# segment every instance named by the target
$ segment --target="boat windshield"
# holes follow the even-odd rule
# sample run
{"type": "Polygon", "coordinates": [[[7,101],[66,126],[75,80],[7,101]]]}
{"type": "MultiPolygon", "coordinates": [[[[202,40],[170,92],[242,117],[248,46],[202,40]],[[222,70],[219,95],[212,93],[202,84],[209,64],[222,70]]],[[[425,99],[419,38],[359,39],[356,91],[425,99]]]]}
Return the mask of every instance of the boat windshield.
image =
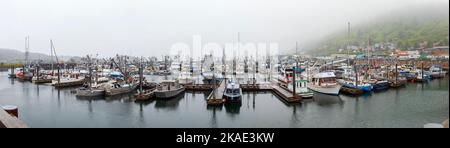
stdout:
{"type": "Polygon", "coordinates": [[[239,89],[227,89],[227,93],[234,94],[238,94],[239,93],[239,89]]]}

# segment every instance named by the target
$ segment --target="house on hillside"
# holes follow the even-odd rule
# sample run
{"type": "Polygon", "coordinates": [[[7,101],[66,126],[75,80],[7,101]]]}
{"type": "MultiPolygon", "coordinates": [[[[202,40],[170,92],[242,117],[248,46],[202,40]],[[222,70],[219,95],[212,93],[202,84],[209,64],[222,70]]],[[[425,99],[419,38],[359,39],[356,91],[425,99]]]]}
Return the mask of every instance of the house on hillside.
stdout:
{"type": "Polygon", "coordinates": [[[429,56],[426,57],[431,58],[443,58],[448,59],[449,57],[449,46],[435,46],[435,47],[425,49],[424,48],[423,53],[429,56]]]}

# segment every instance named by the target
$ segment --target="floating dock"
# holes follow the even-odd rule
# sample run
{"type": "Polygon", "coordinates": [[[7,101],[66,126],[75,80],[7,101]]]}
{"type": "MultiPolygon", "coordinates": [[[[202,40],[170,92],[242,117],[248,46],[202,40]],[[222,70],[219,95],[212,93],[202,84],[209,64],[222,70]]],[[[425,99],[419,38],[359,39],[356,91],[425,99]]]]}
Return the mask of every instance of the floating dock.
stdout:
{"type": "Polygon", "coordinates": [[[211,92],[211,93],[207,98],[207,104],[210,105],[222,105],[224,102],[223,98],[223,94],[225,89],[226,84],[225,83],[224,81],[221,81],[219,87],[215,89],[217,90],[211,92]]]}
{"type": "Polygon", "coordinates": [[[28,126],[22,121],[6,112],[6,111],[0,108],[0,128],[28,128],[28,126]]]}
{"type": "Polygon", "coordinates": [[[272,88],[271,84],[240,84],[240,88],[242,88],[242,91],[271,91],[272,89],[272,88]]]}
{"type": "Polygon", "coordinates": [[[293,95],[295,94],[277,85],[272,85],[272,91],[276,94],[278,95],[287,102],[290,103],[297,103],[301,101],[301,97],[298,95],[293,95]]]}
{"type": "Polygon", "coordinates": [[[190,85],[186,85],[184,86],[187,91],[212,91],[214,87],[213,84],[188,84],[190,85]]]}

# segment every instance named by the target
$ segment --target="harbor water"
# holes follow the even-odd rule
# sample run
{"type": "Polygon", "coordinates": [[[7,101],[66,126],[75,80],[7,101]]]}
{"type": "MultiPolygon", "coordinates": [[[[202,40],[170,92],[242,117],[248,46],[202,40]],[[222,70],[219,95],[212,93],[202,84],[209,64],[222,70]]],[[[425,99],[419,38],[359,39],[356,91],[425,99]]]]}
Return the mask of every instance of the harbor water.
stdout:
{"type": "Polygon", "coordinates": [[[200,128],[202,127],[221,128],[294,128],[333,127],[386,127],[390,128],[401,127],[412,127],[419,128],[428,123],[439,123],[449,117],[449,78],[436,79],[424,84],[418,83],[408,83],[406,87],[397,89],[391,89],[381,92],[372,92],[359,97],[353,97],[344,95],[334,96],[315,94],[313,99],[303,101],[297,104],[287,104],[271,92],[244,93],[241,104],[226,105],[219,107],[207,107],[205,98],[209,95],[209,92],[186,92],[179,97],[168,100],[156,100],[145,102],[135,102],[132,94],[114,97],[87,99],[75,97],[75,88],[57,89],[49,85],[36,85],[30,82],[21,82],[8,78],[8,72],[0,72],[0,106],[7,105],[15,105],[19,107],[19,118],[31,127],[152,127],[200,128]]]}

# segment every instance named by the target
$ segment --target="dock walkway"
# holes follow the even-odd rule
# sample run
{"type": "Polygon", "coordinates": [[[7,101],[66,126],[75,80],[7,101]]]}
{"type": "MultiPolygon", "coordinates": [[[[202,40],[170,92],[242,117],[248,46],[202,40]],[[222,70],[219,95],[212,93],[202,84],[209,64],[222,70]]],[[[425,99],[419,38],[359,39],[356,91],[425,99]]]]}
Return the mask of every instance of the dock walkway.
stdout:
{"type": "Polygon", "coordinates": [[[215,89],[217,90],[210,92],[212,93],[208,96],[207,100],[207,104],[210,105],[219,105],[223,104],[224,100],[223,102],[223,94],[225,89],[226,83],[224,79],[222,82],[221,80],[219,87],[215,89]]]}
{"type": "Polygon", "coordinates": [[[17,118],[12,116],[9,114],[4,110],[0,108],[0,128],[28,128],[28,126],[22,121],[17,118]]]}
{"type": "Polygon", "coordinates": [[[301,97],[299,95],[295,95],[291,92],[290,92],[287,90],[277,85],[272,85],[272,89],[274,93],[278,95],[287,102],[290,103],[296,103],[301,101],[301,97]]]}

